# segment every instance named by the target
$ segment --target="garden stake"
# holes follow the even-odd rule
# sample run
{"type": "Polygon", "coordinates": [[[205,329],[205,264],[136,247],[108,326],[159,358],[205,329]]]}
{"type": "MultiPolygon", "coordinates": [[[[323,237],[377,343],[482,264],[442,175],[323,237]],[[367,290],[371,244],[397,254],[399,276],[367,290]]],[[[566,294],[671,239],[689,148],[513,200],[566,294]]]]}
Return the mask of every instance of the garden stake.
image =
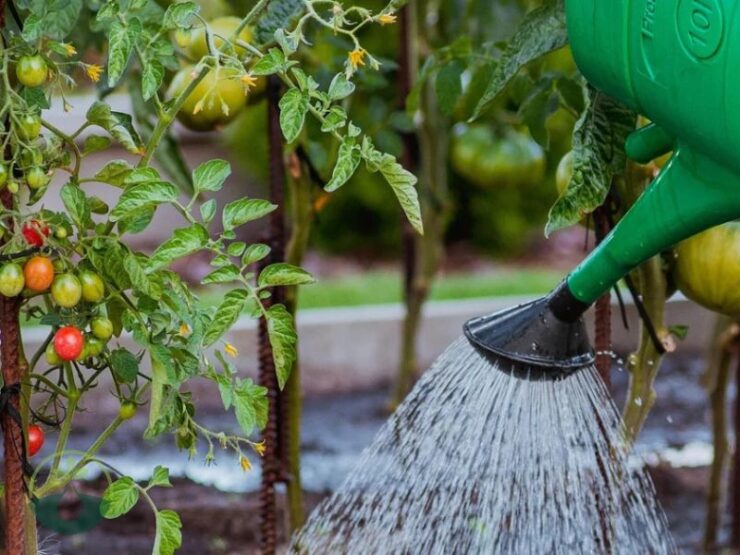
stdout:
{"type": "Polygon", "coordinates": [[[706,229],[740,217],[740,132],[740,103],[736,99],[737,73],[728,70],[737,62],[740,39],[740,13],[729,8],[731,1],[682,2],[678,10],[662,4],[645,24],[643,4],[635,1],[566,0],[566,13],[570,45],[580,71],[592,85],[654,122],[632,133],[625,144],[628,158],[643,163],[672,151],[672,157],[652,183],[596,249],[550,295],[538,300],[485,317],[473,319],[464,326],[465,334],[479,352],[514,375],[530,379],[557,379],[594,364],[595,358],[582,319],[583,313],[632,269],[684,239],[706,229]],[[694,41],[696,29],[692,11],[701,9],[708,27],[701,30],[702,42],[694,41]]]}
{"type": "MultiPolygon", "coordinates": [[[[611,295],[608,291],[596,301],[595,310],[595,332],[594,330],[596,356],[595,365],[602,379],[608,388],[612,385],[610,373],[612,364],[610,353],[611,349],[611,295]]],[[[608,213],[610,200],[608,195],[605,204],[593,212],[594,229],[598,246],[609,232],[611,227],[608,213]]]]}
{"type": "MultiPolygon", "coordinates": [[[[277,548],[276,504],[275,485],[285,481],[284,472],[284,458],[285,419],[283,413],[283,401],[276,375],[272,349],[269,340],[266,319],[261,319],[259,325],[259,381],[268,391],[268,421],[263,434],[265,449],[262,461],[262,482],[260,494],[261,514],[261,554],[266,555],[273,555],[277,548]]],[[[269,238],[267,242],[271,249],[270,255],[262,262],[261,267],[282,261],[284,257],[284,229],[283,194],[285,186],[285,171],[283,161],[283,143],[279,120],[280,82],[274,77],[269,77],[267,86],[270,201],[279,207],[270,214],[269,238]]],[[[265,301],[266,307],[281,301],[279,291],[273,291],[273,296],[265,301]]]]}

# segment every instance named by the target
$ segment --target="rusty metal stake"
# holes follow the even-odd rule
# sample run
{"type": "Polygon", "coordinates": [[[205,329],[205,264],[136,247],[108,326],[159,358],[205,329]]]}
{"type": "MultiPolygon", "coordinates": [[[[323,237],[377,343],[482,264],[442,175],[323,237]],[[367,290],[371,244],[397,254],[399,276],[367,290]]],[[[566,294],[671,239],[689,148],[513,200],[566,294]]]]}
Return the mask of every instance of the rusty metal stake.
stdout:
{"type": "MultiPolygon", "coordinates": [[[[268,420],[263,436],[265,447],[262,463],[262,482],[260,494],[261,511],[261,540],[260,547],[262,555],[273,555],[277,548],[276,496],[275,485],[285,481],[285,470],[286,459],[285,440],[287,431],[287,420],[284,416],[284,400],[278,386],[272,351],[268,335],[267,324],[263,317],[259,325],[259,378],[262,385],[267,388],[269,405],[268,420]]],[[[270,221],[268,243],[271,248],[270,256],[263,261],[263,266],[273,263],[283,261],[285,237],[284,210],[285,170],[283,160],[283,140],[279,122],[279,102],[281,87],[279,80],[273,76],[269,79],[267,91],[270,189],[270,201],[279,207],[271,213],[270,221]]],[[[266,305],[282,302],[281,290],[274,290],[272,298],[265,300],[266,305]]]]}

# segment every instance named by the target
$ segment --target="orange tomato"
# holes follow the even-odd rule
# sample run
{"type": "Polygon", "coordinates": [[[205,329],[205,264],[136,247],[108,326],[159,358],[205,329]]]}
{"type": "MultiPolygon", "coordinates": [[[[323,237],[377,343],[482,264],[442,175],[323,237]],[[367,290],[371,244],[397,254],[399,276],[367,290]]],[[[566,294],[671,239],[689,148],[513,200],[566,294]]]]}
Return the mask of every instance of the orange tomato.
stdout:
{"type": "Polygon", "coordinates": [[[29,289],[35,292],[42,292],[47,290],[51,285],[54,278],[54,270],[52,262],[49,258],[42,256],[34,256],[25,264],[24,269],[25,286],[29,289]]]}

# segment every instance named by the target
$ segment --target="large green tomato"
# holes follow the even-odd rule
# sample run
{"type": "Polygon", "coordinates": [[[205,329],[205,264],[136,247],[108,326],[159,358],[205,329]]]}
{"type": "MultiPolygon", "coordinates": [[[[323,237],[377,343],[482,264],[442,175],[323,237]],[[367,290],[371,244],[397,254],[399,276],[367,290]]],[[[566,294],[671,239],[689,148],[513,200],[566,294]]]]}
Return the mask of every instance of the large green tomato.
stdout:
{"type": "Polygon", "coordinates": [[[79,277],[82,287],[82,297],[86,302],[97,303],[103,299],[105,292],[105,286],[103,280],[97,273],[90,271],[81,271],[79,277]]]}
{"type": "Polygon", "coordinates": [[[22,267],[19,264],[10,262],[11,263],[5,263],[0,269],[0,294],[6,297],[14,297],[21,293],[24,287],[25,283],[22,267]]]}
{"type": "Polygon", "coordinates": [[[54,280],[51,287],[51,292],[52,298],[57,305],[66,308],[73,308],[78,304],[82,296],[82,285],[77,277],[69,273],[65,273],[57,276],[54,280]]]}
{"type": "Polygon", "coordinates": [[[46,81],[48,77],[48,67],[43,57],[39,55],[23,56],[18,60],[16,67],[16,75],[20,83],[27,87],[37,87],[43,85],[46,81]]]}
{"type": "MultiPolygon", "coordinates": [[[[214,47],[218,49],[225,43],[224,39],[229,39],[241,22],[240,18],[233,16],[226,16],[216,18],[209,22],[208,26],[212,34],[214,47]]],[[[192,30],[190,39],[185,48],[188,54],[192,60],[197,61],[209,54],[205,27],[199,27],[192,30]]],[[[238,34],[238,39],[248,43],[252,41],[253,37],[252,31],[250,27],[246,27],[238,34]]],[[[235,49],[238,56],[242,56],[246,54],[246,49],[237,45],[235,49]]]]}
{"type": "Polygon", "coordinates": [[[682,242],[675,248],[676,256],[673,276],[678,287],[686,296],[708,309],[735,317],[740,316],[740,241],[740,220],[709,229],[682,242]]]}
{"type": "MultiPolygon", "coordinates": [[[[243,84],[237,71],[225,67],[218,70],[212,69],[208,73],[189,94],[177,116],[181,123],[190,129],[197,131],[208,131],[231,122],[244,108],[246,103],[243,84]]],[[[188,66],[178,72],[171,83],[168,94],[169,98],[176,97],[185,90],[189,83],[195,77],[193,67],[188,66]]]]}

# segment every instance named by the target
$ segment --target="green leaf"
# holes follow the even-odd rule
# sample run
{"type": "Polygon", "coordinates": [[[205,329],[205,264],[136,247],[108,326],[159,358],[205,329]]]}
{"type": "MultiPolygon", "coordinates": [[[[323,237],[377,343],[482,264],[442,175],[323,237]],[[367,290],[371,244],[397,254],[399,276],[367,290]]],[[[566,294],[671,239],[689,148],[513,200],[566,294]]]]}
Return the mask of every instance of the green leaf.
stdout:
{"type": "Polygon", "coordinates": [[[254,244],[249,246],[248,246],[242,257],[242,264],[246,266],[252,264],[261,260],[268,256],[271,250],[270,246],[263,244],[254,244]]]}
{"type": "Polygon", "coordinates": [[[175,230],[171,237],[159,246],[152,255],[149,261],[149,269],[157,269],[168,265],[175,260],[193,253],[206,247],[209,240],[209,236],[207,231],[200,223],[195,223],[188,227],[175,230]]]}
{"type": "Polygon", "coordinates": [[[31,44],[43,38],[63,41],[74,29],[80,14],[84,11],[82,0],[47,0],[43,1],[30,2],[31,13],[26,17],[23,27],[23,38],[31,44]]]}
{"type": "Polygon", "coordinates": [[[421,211],[417,192],[415,187],[417,180],[414,175],[399,164],[394,157],[386,154],[383,157],[379,165],[379,170],[393,190],[410,224],[418,233],[423,234],[423,224],[421,216],[421,211]]]}
{"type": "Polygon", "coordinates": [[[202,284],[223,283],[231,282],[236,280],[239,278],[240,274],[239,268],[232,264],[219,268],[205,276],[201,281],[202,284]]]}
{"type": "Polygon", "coordinates": [[[50,108],[50,103],[43,88],[35,87],[25,87],[20,91],[20,95],[25,101],[31,109],[36,108],[40,110],[45,110],[50,108]]]}
{"type": "Polygon", "coordinates": [[[195,15],[199,13],[200,7],[197,3],[190,1],[180,1],[170,4],[165,12],[162,25],[164,29],[173,30],[179,28],[185,28],[190,26],[195,15]]]}
{"type": "Polygon", "coordinates": [[[219,159],[214,159],[206,162],[198,166],[193,172],[193,181],[194,187],[197,192],[206,191],[218,191],[222,188],[225,181],[231,173],[231,169],[230,165],[227,161],[219,159]]]}
{"type": "Polygon", "coordinates": [[[132,169],[130,163],[124,160],[111,160],[95,174],[94,179],[100,182],[110,184],[118,187],[122,186],[126,177],[131,173],[132,169]]]}
{"type": "Polygon", "coordinates": [[[259,219],[272,212],[278,207],[266,200],[258,199],[250,199],[244,198],[227,204],[224,208],[222,216],[224,230],[229,231],[248,222],[259,219]]]}
{"type": "Polygon", "coordinates": [[[308,284],[316,282],[314,277],[308,272],[299,267],[286,263],[271,264],[264,268],[260,274],[258,282],[260,287],[273,286],[287,286],[308,284]]]}
{"type": "Polygon", "coordinates": [[[462,74],[465,69],[465,65],[459,60],[452,60],[441,68],[437,74],[435,85],[435,89],[440,109],[444,115],[451,116],[462,93],[462,83],[461,78],[462,74]]]}
{"type": "Polygon", "coordinates": [[[217,201],[214,199],[210,199],[202,204],[200,207],[200,212],[202,221],[206,224],[210,223],[213,219],[216,213],[217,207],[217,201]]]}
{"type": "Polygon", "coordinates": [[[129,253],[124,259],[123,266],[131,281],[133,288],[137,291],[145,294],[156,300],[161,297],[161,288],[154,283],[147,274],[144,267],[138,257],[133,253],[129,253]]]}
{"type": "Polygon", "coordinates": [[[276,48],[272,48],[252,67],[252,74],[259,76],[265,76],[274,74],[280,72],[284,72],[287,68],[287,63],[285,55],[282,50],[276,48]]]}
{"type": "Polygon", "coordinates": [[[108,36],[108,63],[107,67],[108,83],[109,87],[114,87],[122,75],[126,68],[133,49],[135,38],[132,34],[132,30],[119,21],[115,21],[111,27],[108,36]]]}
{"type": "Polygon", "coordinates": [[[297,356],[297,336],[292,316],[282,304],[270,306],[266,315],[269,340],[272,348],[274,364],[279,386],[282,390],[290,375],[297,356]]]}
{"type": "Polygon", "coordinates": [[[309,93],[300,91],[296,89],[290,89],[284,94],[279,103],[280,113],[280,124],[284,137],[288,143],[292,143],[299,135],[304,125],[305,117],[309,108],[309,93]]]}
{"type": "Polygon", "coordinates": [[[354,83],[347,79],[344,73],[338,73],[332,80],[329,87],[328,93],[331,100],[341,100],[351,95],[355,89],[354,83]]]}
{"type": "Polygon", "coordinates": [[[83,156],[96,152],[98,152],[106,149],[110,146],[112,142],[110,138],[105,136],[95,135],[89,135],[85,140],[83,145],[82,152],[83,156]]]}
{"type": "Polygon", "coordinates": [[[169,471],[168,468],[159,465],[155,467],[153,472],[152,477],[149,482],[147,488],[158,487],[171,487],[172,485],[170,481],[169,471]]]}
{"type": "Polygon", "coordinates": [[[142,78],[142,95],[144,100],[148,100],[155,95],[161,86],[165,75],[165,70],[162,64],[156,59],[147,60],[143,67],[142,78]]]}
{"type": "Polygon", "coordinates": [[[179,515],[175,512],[171,510],[161,510],[156,513],[156,526],[155,539],[152,553],[155,555],[174,555],[175,551],[182,546],[182,524],[179,515]]]}
{"type": "Polygon", "coordinates": [[[135,506],[139,499],[139,490],[133,479],[127,476],[119,479],[111,483],[107,488],[103,494],[100,510],[101,515],[107,519],[114,519],[129,512],[135,506]]]}
{"type": "Polygon", "coordinates": [[[553,0],[527,14],[508,43],[499,63],[485,91],[479,101],[473,115],[472,119],[477,118],[486,107],[503,91],[506,86],[522,67],[552,51],[564,47],[568,41],[563,0],[553,0]]]}
{"type": "Polygon", "coordinates": [[[236,322],[246,306],[249,296],[248,290],[240,289],[235,289],[226,294],[223,301],[216,310],[214,317],[207,329],[203,339],[204,346],[209,346],[222,337],[236,322]]]}
{"type": "Polygon", "coordinates": [[[340,146],[338,153],[338,158],[332,174],[331,178],[325,187],[326,191],[331,192],[335,191],[347,182],[355,172],[362,158],[360,148],[355,144],[354,139],[345,138],[340,146]]]}
{"type": "Polygon", "coordinates": [[[86,116],[88,121],[92,124],[97,125],[109,132],[114,139],[115,139],[128,151],[135,154],[140,154],[143,148],[141,140],[133,125],[131,116],[127,114],[113,111],[108,105],[101,101],[96,101],[89,109],[86,116]]]}
{"type": "Polygon", "coordinates": [[[172,184],[165,182],[158,181],[145,183],[127,188],[119,198],[118,202],[112,211],[110,217],[112,221],[117,221],[143,208],[154,206],[163,203],[176,201],[178,197],[178,189],[172,184]]]}
{"type": "Polygon", "coordinates": [[[590,213],[603,203],[614,176],[624,171],[626,160],[624,146],[627,136],[634,130],[636,122],[636,114],[602,93],[589,88],[588,101],[586,109],[576,124],[573,137],[573,172],[571,180],[566,189],[551,209],[546,229],[546,235],[577,222],[584,216],[590,213]]]}
{"type": "Polygon", "coordinates": [[[136,356],[124,348],[119,348],[111,351],[109,359],[111,369],[117,380],[123,383],[131,383],[135,381],[139,371],[139,362],[136,356]]]}
{"type": "Polygon", "coordinates": [[[251,379],[237,379],[236,384],[233,389],[233,395],[231,400],[234,406],[235,414],[241,429],[246,436],[252,435],[256,429],[263,429],[267,422],[268,408],[267,389],[254,383],[251,379]]]}
{"type": "Polygon", "coordinates": [[[66,210],[73,221],[81,232],[92,226],[91,211],[84,193],[79,186],[68,183],[61,188],[60,195],[66,210]]]}

